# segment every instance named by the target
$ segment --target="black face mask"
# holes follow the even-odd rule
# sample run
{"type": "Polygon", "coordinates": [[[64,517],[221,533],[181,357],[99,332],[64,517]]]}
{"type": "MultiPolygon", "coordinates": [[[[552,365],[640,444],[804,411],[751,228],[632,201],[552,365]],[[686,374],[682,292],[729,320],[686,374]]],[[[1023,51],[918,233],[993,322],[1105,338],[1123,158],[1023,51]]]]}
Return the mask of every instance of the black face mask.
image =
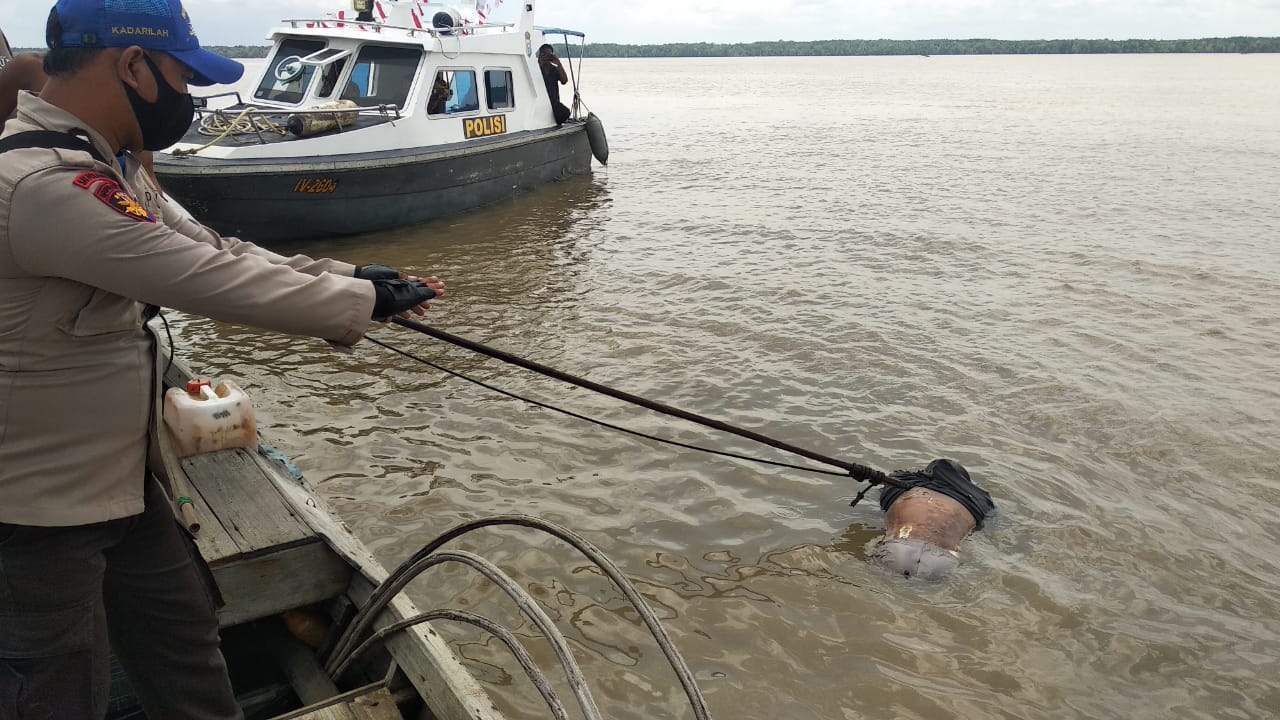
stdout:
{"type": "Polygon", "coordinates": [[[195,112],[191,95],[177,92],[172,86],[156,64],[149,56],[143,55],[144,59],[155,77],[158,89],[157,99],[153,104],[146,101],[132,88],[125,83],[125,90],[142,133],[143,149],[150,151],[158,151],[168,147],[180,140],[187,131],[193,119],[195,112]]]}

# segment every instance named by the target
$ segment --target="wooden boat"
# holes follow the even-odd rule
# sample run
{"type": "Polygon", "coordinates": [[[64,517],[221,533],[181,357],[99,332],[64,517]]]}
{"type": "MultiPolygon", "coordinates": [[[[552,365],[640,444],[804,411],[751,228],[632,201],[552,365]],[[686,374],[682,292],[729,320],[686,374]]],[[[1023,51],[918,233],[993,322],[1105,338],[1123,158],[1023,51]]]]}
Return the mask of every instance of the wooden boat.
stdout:
{"type": "MultiPolygon", "coordinates": [[[[484,559],[461,551],[439,551],[440,546],[472,529],[501,523],[542,529],[577,547],[609,577],[633,605],[672,664],[698,718],[709,718],[700,690],[648,604],[598,549],[569,531],[531,517],[505,516],[476,521],[444,534],[389,574],[282,454],[269,447],[226,449],[180,458],[168,427],[162,429],[161,448],[180,518],[189,528],[223,603],[218,612],[225,656],[246,720],[356,719],[361,720],[502,720],[503,714],[427,621],[441,619],[471,623],[504,642],[540,692],[552,718],[568,720],[564,706],[514,636],[504,628],[465,611],[438,609],[424,613],[399,591],[422,570],[443,562],[464,562],[507,591],[550,642],[564,668],[580,709],[588,720],[599,720],[600,714],[564,639],[535,601],[484,559]]],[[[144,717],[130,693],[122,673],[115,671],[109,720],[144,717]]],[[[178,361],[165,374],[166,387],[185,387],[191,373],[178,361]]]]}
{"type": "MultiPolygon", "coordinates": [[[[180,142],[155,157],[155,170],[164,187],[200,220],[225,235],[243,236],[255,242],[363,233],[417,223],[491,203],[567,175],[589,172],[593,155],[605,163],[609,155],[601,122],[593,115],[581,116],[576,70],[564,92],[573,105],[571,120],[557,125],[535,53],[542,44],[583,38],[582,32],[534,27],[534,1],[523,2],[518,22],[511,24],[467,24],[476,3],[376,0],[364,19],[346,10],[323,17],[288,20],[272,33],[273,47],[249,99],[236,94],[229,108],[200,108],[190,131],[180,142]]],[[[561,60],[572,71],[572,58],[561,60]]]]}
{"type": "MultiPolygon", "coordinates": [[[[339,639],[340,631],[388,574],[285,457],[269,448],[223,450],[177,459],[172,442],[164,440],[166,467],[177,495],[192,499],[183,505],[188,523],[197,522],[193,538],[224,602],[218,613],[226,658],[238,698],[248,720],[264,718],[400,720],[404,718],[499,720],[503,717],[439,635],[424,623],[389,636],[384,646],[336,680],[323,667],[339,639]]],[[[143,717],[118,671],[108,719],[143,717]]],[[[375,623],[380,627],[422,614],[407,598],[397,594],[375,623]]],[[[185,385],[186,371],[177,363],[166,378],[168,385],[185,385]]]]}

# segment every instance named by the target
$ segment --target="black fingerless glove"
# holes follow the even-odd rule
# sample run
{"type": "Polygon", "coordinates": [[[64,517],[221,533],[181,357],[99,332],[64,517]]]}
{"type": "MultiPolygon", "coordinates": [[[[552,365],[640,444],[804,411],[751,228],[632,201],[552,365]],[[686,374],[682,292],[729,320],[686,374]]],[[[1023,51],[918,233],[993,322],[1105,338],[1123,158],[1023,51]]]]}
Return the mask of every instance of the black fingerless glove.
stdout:
{"type": "Polygon", "coordinates": [[[435,297],[435,291],[422,282],[396,279],[376,279],[371,281],[374,287],[376,296],[372,319],[383,320],[406,311],[435,297]]]}
{"type": "Polygon", "coordinates": [[[369,281],[380,280],[392,280],[399,279],[400,275],[398,270],[378,264],[356,266],[354,273],[355,278],[369,281]]]}

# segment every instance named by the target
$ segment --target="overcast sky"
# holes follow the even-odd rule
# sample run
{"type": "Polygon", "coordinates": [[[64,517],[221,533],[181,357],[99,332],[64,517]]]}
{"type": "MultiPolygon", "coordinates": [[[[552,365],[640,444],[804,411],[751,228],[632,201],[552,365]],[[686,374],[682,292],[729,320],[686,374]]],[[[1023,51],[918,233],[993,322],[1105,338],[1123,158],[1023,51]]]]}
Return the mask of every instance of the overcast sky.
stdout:
{"type": "MultiPolygon", "coordinates": [[[[670,0],[539,0],[537,24],[583,30],[590,42],[645,43],[684,42],[744,42],[758,40],[872,39],[879,38],[908,39],[985,37],[1001,39],[1107,38],[1184,38],[1241,35],[1280,36],[1280,0],[670,0]]],[[[184,0],[203,44],[262,44],[269,29],[284,17],[312,17],[351,5],[341,0],[184,0]]],[[[15,46],[42,46],[48,0],[0,0],[0,27],[15,46]]],[[[498,21],[509,19],[519,7],[518,0],[505,0],[498,10],[498,21]]]]}

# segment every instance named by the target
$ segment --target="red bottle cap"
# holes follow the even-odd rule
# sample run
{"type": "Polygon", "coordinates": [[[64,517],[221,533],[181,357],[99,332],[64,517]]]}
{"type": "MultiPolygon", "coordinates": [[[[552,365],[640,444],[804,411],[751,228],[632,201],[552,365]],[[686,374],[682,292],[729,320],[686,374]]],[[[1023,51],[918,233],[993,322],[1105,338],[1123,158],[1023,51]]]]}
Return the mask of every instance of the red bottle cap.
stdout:
{"type": "Polygon", "coordinates": [[[201,394],[201,388],[207,386],[211,386],[211,381],[204,379],[192,379],[187,382],[186,388],[186,392],[191,395],[198,396],[201,394]]]}

